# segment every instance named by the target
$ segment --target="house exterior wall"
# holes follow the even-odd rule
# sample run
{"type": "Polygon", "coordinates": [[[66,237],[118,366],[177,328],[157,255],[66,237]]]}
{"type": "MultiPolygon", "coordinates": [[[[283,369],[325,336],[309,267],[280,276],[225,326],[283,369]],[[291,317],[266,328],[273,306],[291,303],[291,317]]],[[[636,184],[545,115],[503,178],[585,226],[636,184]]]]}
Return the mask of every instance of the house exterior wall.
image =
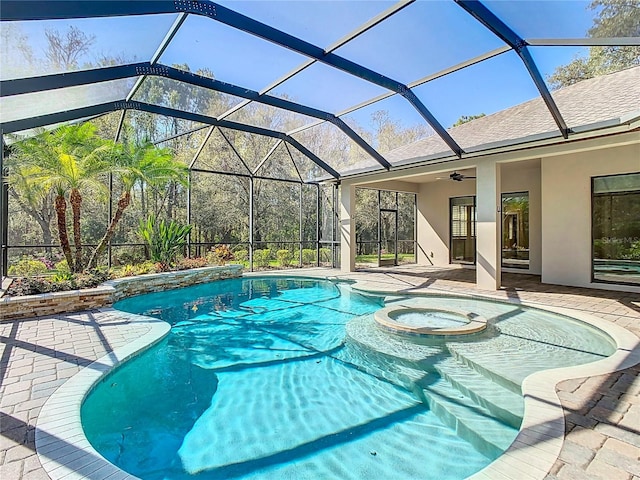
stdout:
{"type": "Polygon", "coordinates": [[[418,264],[423,265],[445,266],[450,263],[449,249],[450,229],[449,215],[450,205],[449,198],[476,195],[476,184],[473,180],[455,182],[446,179],[420,184],[417,200],[417,216],[418,264]]]}
{"type": "Polygon", "coordinates": [[[614,286],[610,284],[596,283],[591,282],[591,177],[596,176],[640,172],[640,143],[558,156],[550,156],[542,159],[541,177],[542,217],[542,281],[546,283],[634,291],[640,291],[637,287],[614,286]]]}
{"type": "MultiPolygon", "coordinates": [[[[443,180],[425,183],[419,185],[418,198],[417,228],[418,232],[418,264],[444,266],[449,264],[449,238],[450,234],[449,207],[449,198],[461,196],[476,195],[476,182],[471,180],[459,182],[443,180]]],[[[519,162],[501,164],[501,193],[528,192],[530,205],[529,219],[530,265],[529,270],[511,270],[516,272],[536,274],[540,274],[542,261],[541,210],[541,169],[539,161],[528,161],[523,169],[519,162]]]]}
{"type": "Polygon", "coordinates": [[[417,221],[418,265],[446,266],[450,264],[449,247],[450,228],[449,219],[449,198],[461,196],[476,195],[476,182],[472,180],[457,182],[445,179],[452,170],[473,169],[482,162],[498,162],[500,166],[500,189],[502,193],[529,192],[530,210],[530,268],[526,270],[505,270],[541,275],[543,283],[627,291],[640,293],[640,287],[607,283],[592,283],[591,278],[591,177],[596,176],[640,172],[640,132],[636,129],[594,138],[576,138],[565,143],[536,145],[516,151],[501,151],[494,154],[446,162],[446,170],[443,164],[425,165],[396,172],[392,171],[364,176],[352,181],[360,186],[395,189],[412,191],[411,183],[417,185],[417,221]],[[445,180],[435,180],[437,175],[445,180]]]}

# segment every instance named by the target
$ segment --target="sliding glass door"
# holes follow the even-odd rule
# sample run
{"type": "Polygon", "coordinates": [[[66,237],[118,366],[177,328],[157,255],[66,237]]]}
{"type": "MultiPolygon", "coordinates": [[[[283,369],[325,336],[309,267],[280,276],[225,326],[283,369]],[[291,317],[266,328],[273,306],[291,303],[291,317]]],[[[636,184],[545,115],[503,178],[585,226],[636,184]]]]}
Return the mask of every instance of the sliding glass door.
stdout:
{"type": "Polygon", "coordinates": [[[592,259],[593,279],[597,281],[640,285],[640,173],[620,175],[593,178],[592,185],[592,259]]]}
{"type": "Polygon", "coordinates": [[[502,193],[502,267],[513,268],[529,269],[529,196],[528,192],[519,192],[515,193],[502,193]]]}

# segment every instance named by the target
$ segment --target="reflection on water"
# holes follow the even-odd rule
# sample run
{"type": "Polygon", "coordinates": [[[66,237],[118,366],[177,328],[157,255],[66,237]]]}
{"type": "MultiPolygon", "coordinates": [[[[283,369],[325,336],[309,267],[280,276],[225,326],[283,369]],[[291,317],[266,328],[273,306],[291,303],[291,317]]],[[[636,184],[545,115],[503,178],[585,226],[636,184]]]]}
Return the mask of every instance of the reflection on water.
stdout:
{"type": "Polygon", "coordinates": [[[82,405],[82,420],[88,439],[104,457],[130,473],[145,479],[221,479],[416,478],[461,479],[484,467],[514,439],[521,416],[522,398],[505,389],[539,368],[590,361],[607,354],[610,346],[598,332],[544,313],[512,305],[452,298],[405,298],[402,302],[435,309],[445,301],[448,308],[464,307],[489,319],[490,330],[466,340],[432,342],[389,335],[376,328],[371,314],[384,305],[380,298],[357,295],[330,282],[302,279],[257,278],[227,280],[201,286],[127,299],[115,305],[118,309],[160,317],[174,327],[161,343],[122,365],[97,386],[82,405]],[[475,382],[480,395],[506,412],[498,415],[484,408],[450,380],[461,371],[475,382]],[[484,372],[505,377],[503,386],[470,369],[461,359],[478,366],[484,372]],[[466,435],[456,435],[457,422],[464,422],[466,435]]]}

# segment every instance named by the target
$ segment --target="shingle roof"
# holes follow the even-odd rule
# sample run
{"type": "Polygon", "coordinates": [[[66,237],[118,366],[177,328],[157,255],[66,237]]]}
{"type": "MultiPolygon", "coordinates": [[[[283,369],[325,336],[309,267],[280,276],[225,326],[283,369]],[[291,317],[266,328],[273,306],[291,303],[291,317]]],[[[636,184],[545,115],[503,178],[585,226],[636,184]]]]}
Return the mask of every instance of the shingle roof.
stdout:
{"type": "MultiPolygon", "coordinates": [[[[640,111],[640,66],[618,72],[589,79],[552,92],[553,97],[569,129],[618,118],[630,113],[640,111]]],[[[483,145],[530,137],[537,134],[554,133],[560,134],[558,128],[541,98],[535,99],[447,130],[465,151],[483,145]]],[[[416,159],[449,152],[444,142],[438,136],[431,136],[388,152],[385,156],[391,163],[406,162],[411,159],[416,159]]]]}

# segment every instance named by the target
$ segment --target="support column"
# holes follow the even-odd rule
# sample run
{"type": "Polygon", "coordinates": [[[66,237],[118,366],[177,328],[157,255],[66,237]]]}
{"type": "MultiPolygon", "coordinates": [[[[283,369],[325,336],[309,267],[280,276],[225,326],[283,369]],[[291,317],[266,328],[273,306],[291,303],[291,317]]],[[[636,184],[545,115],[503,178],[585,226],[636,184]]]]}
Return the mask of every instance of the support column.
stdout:
{"type": "Polygon", "coordinates": [[[343,182],[340,186],[340,231],[341,253],[341,270],[344,272],[350,272],[355,271],[356,243],[355,228],[355,186],[343,182]]]}
{"type": "Polygon", "coordinates": [[[8,173],[4,164],[5,152],[6,154],[3,134],[0,130],[0,280],[7,275],[8,269],[8,189],[7,179],[8,173]]]}
{"type": "Polygon", "coordinates": [[[477,214],[476,249],[476,281],[478,288],[485,290],[496,290],[501,287],[501,199],[500,176],[500,165],[493,161],[481,161],[476,168],[476,209],[477,214]]]}
{"type": "MultiPolygon", "coordinates": [[[[187,221],[187,225],[191,225],[192,221],[191,201],[192,199],[192,172],[189,168],[188,175],[187,200],[186,211],[187,221]]],[[[187,257],[191,258],[192,235],[190,231],[187,237],[187,257]]],[[[199,256],[196,251],[194,256],[197,257],[199,256]]]]}
{"type": "Polygon", "coordinates": [[[253,257],[254,235],[254,181],[253,177],[249,177],[249,213],[248,211],[249,218],[249,233],[248,231],[249,250],[248,254],[249,266],[250,271],[253,272],[253,257]]]}

